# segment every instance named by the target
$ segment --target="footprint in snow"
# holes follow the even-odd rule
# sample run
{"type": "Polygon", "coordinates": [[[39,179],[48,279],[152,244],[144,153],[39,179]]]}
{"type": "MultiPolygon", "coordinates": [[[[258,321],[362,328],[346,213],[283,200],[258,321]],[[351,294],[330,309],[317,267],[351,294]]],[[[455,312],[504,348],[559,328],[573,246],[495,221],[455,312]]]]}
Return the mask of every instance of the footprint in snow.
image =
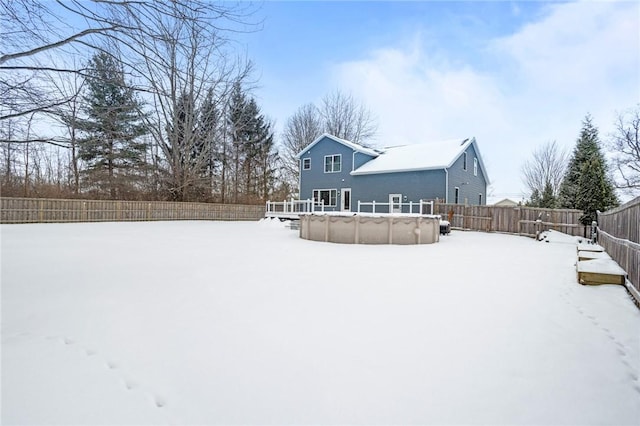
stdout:
{"type": "Polygon", "coordinates": [[[166,401],[163,397],[156,395],[149,394],[150,398],[154,404],[157,408],[162,408],[166,406],[166,401]]]}
{"type": "Polygon", "coordinates": [[[127,390],[132,390],[138,387],[137,383],[135,381],[128,379],[123,379],[123,381],[124,385],[127,390]]]}

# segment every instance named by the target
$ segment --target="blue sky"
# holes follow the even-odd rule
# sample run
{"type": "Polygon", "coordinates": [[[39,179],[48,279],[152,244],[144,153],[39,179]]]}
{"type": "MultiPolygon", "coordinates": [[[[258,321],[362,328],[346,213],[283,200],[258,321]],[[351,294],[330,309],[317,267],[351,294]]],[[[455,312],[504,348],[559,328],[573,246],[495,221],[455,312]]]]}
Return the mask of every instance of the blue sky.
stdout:
{"type": "Polygon", "coordinates": [[[336,89],[349,93],[367,105],[380,122],[376,144],[419,143],[471,135],[477,138],[492,181],[490,196],[520,199],[527,191],[521,180],[520,167],[536,147],[553,140],[569,150],[573,148],[585,114],[591,113],[604,141],[611,129],[616,113],[640,103],[640,2],[509,2],[503,1],[433,2],[283,2],[265,1],[255,16],[264,20],[263,30],[242,36],[240,41],[255,64],[258,86],[254,93],[264,112],[275,121],[278,133],[289,116],[305,103],[318,101],[327,93],[336,89]]]}

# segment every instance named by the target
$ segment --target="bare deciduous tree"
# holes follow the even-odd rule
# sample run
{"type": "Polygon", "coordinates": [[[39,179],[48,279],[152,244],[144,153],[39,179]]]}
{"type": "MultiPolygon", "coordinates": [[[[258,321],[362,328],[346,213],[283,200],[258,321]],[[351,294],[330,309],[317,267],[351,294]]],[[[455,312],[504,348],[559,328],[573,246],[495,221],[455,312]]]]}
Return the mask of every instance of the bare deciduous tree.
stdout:
{"type": "Polygon", "coordinates": [[[288,182],[293,187],[297,186],[299,174],[299,162],[296,155],[323,133],[323,127],[319,112],[316,106],[312,104],[307,104],[299,108],[287,121],[282,135],[281,150],[281,155],[288,182]]]}
{"type": "Polygon", "coordinates": [[[68,139],[67,145],[70,151],[69,153],[70,175],[71,179],[70,184],[73,193],[78,195],[80,187],[80,173],[78,141],[79,139],[79,132],[78,125],[81,118],[80,114],[82,106],[82,93],[86,80],[83,75],[75,74],[67,74],[51,80],[51,85],[57,89],[60,93],[61,98],[68,99],[68,102],[51,109],[51,114],[52,118],[62,124],[66,130],[68,139]]]}
{"type": "MultiPolygon", "coordinates": [[[[201,123],[199,116],[204,102],[213,97],[215,110],[224,111],[234,82],[244,79],[251,73],[251,63],[231,60],[224,48],[226,42],[213,24],[205,25],[198,17],[199,11],[176,4],[176,14],[187,18],[168,20],[159,15],[154,18],[156,38],[148,38],[139,45],[144,50],[143,65],[149,92],[153,97],[153,115],[149,117],[147,125],[156,144],[161,148],[166,168],[165,181],[173,199],[183,201],[192,199],[201,192],[202,186],[211,185],[211,176],[207,172],[212,161],[212,156],[218,147],[214,145],[225,141],[211,137],[212,132],[206,132],[207,143],[203,143],[203,133],[198,127],[201,123]]],[[[146,30],[138,35],[145,38],[146,30]]]]}
{"type": "Polygon", "coordinates": [[[528,187],[532,194],[534,193],[541,194],[545,193],[545,188],[552,190],[553,197],[557,197],[565,172],[568,160],[568,154],[566,150],[561,150],[555,141],[546,143],[534,151],[531,159],[526,161],[522,167],[523,181],[528,187]]]}
{"type": "MultiPolygon", "coordinates": [[[[16,143],[43,142],[75,149],[73,126],[78,93],[67,86],[63,77],[72,76],[80,81],[92,72],[83,65],[78,65],[72,58],[88,58],[98,52],[116,55],[123,58],[123,69],[134,88],[150,106],[147,123],[152,132],[151,162],[155,167],[148,187],[157,195],[162,185],[170,191],[174,199],[186,199],[188,191],[206,181],[211,191],[214,186],[214,164],[225,164],[214,157],[226,149],[221,141],[225,133],[221,126],[204,136],[197,118],[205,94],[213,90],[217,108],[222,111],[232,82],[246,77],[251,67],[245,61],[231,59],[228,37],[235,32],[246,32],[258,29],[258,23],[250,22],[256,6],[249,3],[223,3],[206,0],[59,0],[44,2],[37,0],[14,0],[0,3],[0,14],[3,30],[0,35],[0,123],[20,123],[28,116],[39,115],[50,121],[52,116],[63,121],[69,129],[69,137],[42,135],[31,132],[28,141],[23,128],[0,135],[7,146],[5,158],[14,163],[16,143]]],[[[76,154],[70,154],[73,179],[77,188],[78,167],[76,154]]]]}
{"type": "Polygon", "coordinates": [[[366,146],[371,138],[375,136],[377,129],[377,123],[371,112],[362,104],[355,100],[353,96],[344,94],[339,89],[326,95],[323,99],[319,109],[323,123],[324,131],[337,137],[366,146]]]}
{"type": "Polygon", "coordinates": [[[618,173],[616,187],[632,195],[640,193],[640,104],[638,106],[618,115],[615,125],[614,133],[610,137],[610,141],[609,145],[613,152],[613,162],[618,173]]]}
{"type": "MultiPolygon", "coordinates": [[[[224,30],[244,30],[253,26],[246,21],[254,7],[247,4],[230,5],[204,0],[94,0],[90,2],[82,0],[60,0],[45,2],[38,0],[14,0],[0,3],[0,13],[3,29],[0,41],[3,47],[0,57],[0,91],[3,101],[0,119],[17,117],[34,112],[46,112],[67,102],[68,98],[52,96],[48,89],[51,74],[60,75],[71,73],[85,75],[86,69],[65,62],[64,58],[80,54],[84,57],[89,57],[99,51],[109,52],[114,49],[103,49],[108,44],[118,46],[125,59],[125,67],[132,77],[139,78],[144,81],[146,69],[142,65],[149,61],[156,61],[156,67],[161,65],[157,55],[149,55],[149,48],[154,41],[161,41],[166,34],[165,24],[177,21],[187,22],[206,31],[216,30],[216,43],[224,30]]],[[[146,90],[143,84],[137,90],[146,90]]]]}

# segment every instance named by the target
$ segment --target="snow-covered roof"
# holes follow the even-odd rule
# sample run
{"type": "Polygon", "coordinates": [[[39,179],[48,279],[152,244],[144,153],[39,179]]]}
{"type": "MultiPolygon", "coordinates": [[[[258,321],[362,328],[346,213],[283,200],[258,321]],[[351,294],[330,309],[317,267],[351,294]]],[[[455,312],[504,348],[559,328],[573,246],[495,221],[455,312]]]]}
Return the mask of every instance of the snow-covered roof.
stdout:
{"type": "MultiPolygon", "coordinates": [[[[398,172],[441,169],[450,167],[457,159],[471,144],[475,144],[475,138],[467,138],[463,139],[454,139],[422,144],[406,145],[391,147],[384,149],[382,153],[374,159],[366,163],[351,173],[353,175],[375,174],[389,172],[398,172]]],[[[486,178],[486,172],[482,163],[481,156],[477,155],[486,178]]],[[[477,152],[477,144],[475,147],[477,152]]]]}
{"type": "Polygon", "coordinates": [[[504,198],[500,200],[495,202],[487,200],[487,204],[489,204],[499,206],[517,206],[518,202],[513,200],[509,198],[504,198]]]}
{"type": "Polygon", "coordinates": [[[363,146],[347,140],[343,139],[337,137],[327,133],[323,133],[322,135],[317,138],[310,144],[297,154],[296,158],[300,158],[302,154],[311,148],[325,137],[329,138],[350,148],[357,152],[359,152],[375,157],[379,156],[379,152],[373,149],[367,148],[363,146]]]}

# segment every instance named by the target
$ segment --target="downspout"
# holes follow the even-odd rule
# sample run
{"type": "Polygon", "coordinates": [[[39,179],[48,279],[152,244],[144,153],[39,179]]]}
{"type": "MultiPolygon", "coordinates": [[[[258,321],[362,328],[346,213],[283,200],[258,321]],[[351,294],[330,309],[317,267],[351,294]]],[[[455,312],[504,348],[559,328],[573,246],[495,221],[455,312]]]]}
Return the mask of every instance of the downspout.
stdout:
{"type": "Polygon", "coordinates": [[[301,188],[301,177],[303,169],[302,164],[302,157],[301,155],[298,159],[299,176],[298,177],[298,199],[301,200],[302,200],[301,188]]]}
{"type": "Polygon", "coordinates": [[[448,173],[448,169],[446,168],[444,168],[445,174],[445,204],[448,204],[449,202],[449,197],[448,186],[449,182],[448,173]]]}

